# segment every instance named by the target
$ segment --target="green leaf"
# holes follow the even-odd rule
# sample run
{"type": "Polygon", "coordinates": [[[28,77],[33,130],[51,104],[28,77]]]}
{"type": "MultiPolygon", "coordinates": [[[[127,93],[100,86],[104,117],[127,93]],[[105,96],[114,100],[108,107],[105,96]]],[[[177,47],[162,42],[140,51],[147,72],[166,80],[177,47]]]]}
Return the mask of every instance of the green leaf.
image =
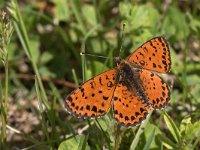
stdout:
{"type": "Polygon", "coordinates": [[[48,52],[44,52],[43,54],[42,52],[41,60],[41,64],[45,64],[48,63],[52,58],[53,60],[53,54],[52,54],[48,52]]]}
{"type": "Polygon", "coordinates": [[[67,2],[66,0],[53,0],[53,1],[55,5],[55,17],[56,19],[65,21],[69,20],[70,14],[71,14],[68,7],[67,2]]]}
{"type": "Polygon", "coordinates": [[[167,126],[170,132],[176,141],[177,142],[179,142],[181,137],[181,136],[180,132],[178,128],[170,116],[165,112],[164,113],[164,119],[167,126]]]}
{"type": "Polygon", "coordinates": [[[130,5],[126,5],[128,4],[123,2],[119,4],[119,11],[121,15],[121,16],[128,17],[129,17],[131,9],[131,6],[130,5]]]}
{"type": "MultiPolygon", "coordinates": [[[[189,98],[193,99],[193,105],[198,104],[200,103],[200,98],[199,100],[200,94],[200,75],[199,77],[198,73],[194,73],[192,74],[188,74],[186,78],[187,80],[188,87],[192,87],[190,90],[189,98]]],[[[190,65],[187,65],[187,69],[189,66],[190,65]]]]}
{"type": "Polygon", "coordinates": [[[15,43],[10,43],[8,46],[9,51],[8,54],[8,60],[11,61],[15,62],[15,60],[20,59],[19,57],[19,53],[17,53],[17,44],[15,43]]]}
{"type": "Polygon", "coordinates": [[[183,13],[177,8],[173,6],[169,7],[166,13],[166,17],[165,17],[163,22],[162,29],[163,34],[167,33],[168,35],[173,36],[176,40],[180,40],[186,38],[189,34],[189,27],[188,23],[186,19],[186,15],[183,13]]]}
{"type": "Polygon", "coordinates": [[[96,121],[97,127],[99,127],[101,129],[102,128],[104,131],[107,131],[108,128],[108,121],[109,121],[109,117],[107,115],[106,116],[104,116],[104,118],[101,119],[98,119],[98,123],[96,121]],[[99,127],[100,124],[101,128],[99,127]],[[99,123],[99,124],[98,124],[99,123]]]}
{"type": "Polygon", "coordinates": [[[38,62],[39,54],[40,56],[39,47],[39,43],[38,38],[34,38],[30,40],[30,46],[31,44],[30,50],[32,57],[33,61],[37,63],[38,62]]]}
{"type": "Polygon", "coordinates": [[[168,149],[177,149],[177,148],[176,144],[171,141],[172,140],[166,137],[168,136],[164,135],[164,132],[163,134],[157,135],[157,138],[161,141],[162,145],[163,145],[168,149]]]}
{"type": "Polygon", "coordinates": [[[91,45],[94,53],[98,53],[102,54],[103,50],[107,49],[108,47],[105,41],[100,42],[99,40],[95,38],[96,39],[91,39],[91,45]]]}
{"type": "MultiPolygon", "coordinates": [[[[155,26],[157,26],[160,19],[160,15],[156,9],[149,4],[143,5],[135,5],[131,7],[130,5],[126,6],[128,4],[120,3],[119,7],[120,13],[123,16],[121,17],[125,17],[125,23],[127,20],[127,29],[131,30],[134,30],[149,27],[155,28],[155,26]]],[[[128,30],[126,31],[130,32],[128,30]]]]}
{"type": "Polygon", "coordinates": [[[94,74],[92,75],[96,75],[105,71],[109,69],[107,68],[109,67],[105,66],[106,65],[98,61],[93,61],[93,63],[91,65],[91,69],[94,74]]]}
{"type": "Polygon", "coordinates": [[[187,16],[189,20],[190,23],[189,24],[190,28],[194,31],[198,33],[198,29],[200,29],[200,23],[199,19],[193,18],[195,17],[190,14],[192,13],[187,12],[187,16]]]}
{"type": "Polygon", "coordinates": [[[200,121],[196,121],[196,122],[192,124],[188,124],[185,129],[185,139],[190,143],[195,139],[198,137],[199,137],[200,133],[200,121]]]}
{"type": "Polygon", "coordinates": [[[56,74],[55,73],[50,71],[46,66],[43,66],[39,68],[39,70],[42,76],[45,77],[55,78],[56,76],[56,74]]]}
{"type": "Polygon", "coordinates": [[[148,140],[152,140],[151,143],[149,150],[150,149],[160,149],[160,144],[161,144],[156,137],[157,135],[162,133],[159,128],[155,125],[150,123],[148,123],[148,124],[145,128],[144,130],[145,142],[142,142],[142,146],[141,148],[145,147],[143,146],[145,145],[149,142],[151,142],[148,140]],[[150,138],[152,134],[152,131],[155,130],[154,136],[151,137],[153,138],[150,138]]]}
{"type": "Polygon", "coordinates": [[[154,138],[155,132],[155,127],[152,132],[151,133],[151,134],[148,139],[143,149],[144,150],[149,150],[150,148],[150,146],[154,138]]]}
{"type": "Polygon", "coordinates": [[[149,121],[151,115],[153,111],[152,109],[149,113],[149,114],[146,119],[146,120],[143,121],[140,126],[136,134],[134,139],[131,144],[130,148],[131,150],[135,150],[139,142],[140,138],[140,137],[144,131],[144,129],[149,121]]]}
{"type": "Polygon", "coordinates": [[[113,128],[116,122],[110,114],[105,115],[103,118],[96,119],[98,120],[98,124],[96,121],[97,127],[99,127],[99,130],[100,129],[102,129],[107,132],[113,132],[111,131],[112,129],[115,130],[113,128]],[[99,126],[99,125],[102,126],[100,127],[99,126]]]}
{"type": "Polygon", "coordinates": [[[186,117],[181,121],[180,127],[180,131],[182,134],[190,123],[191,125],[191,117],[188,116],[186,117]]]}
{"type": "Polygon", "coordinates": [[[84,135],[78,135],[65,141],[60,144],[58,150],[69,150],[67,149],[72,150],[90,150],[90,148],[88,144],[87,143],[87,137],[84,135]]]}
{"type": "Polygon", "coordinates": [[[86,21],[87,19],[87,22],[93,26],[96,26],[97,25],[97,21],[95,9],[92,5],[83,5],[82,9],[83,15],[85,19],[86,21]]]}

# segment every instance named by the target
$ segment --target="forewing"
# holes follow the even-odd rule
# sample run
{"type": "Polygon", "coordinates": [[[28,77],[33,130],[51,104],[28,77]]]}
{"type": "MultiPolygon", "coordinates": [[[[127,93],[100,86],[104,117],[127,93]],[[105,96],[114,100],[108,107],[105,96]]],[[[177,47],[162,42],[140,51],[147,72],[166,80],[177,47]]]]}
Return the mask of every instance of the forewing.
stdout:
{"type": "Polygon", "coordinates": [[[119,83],[116,87],[113,98],[113,114],[115,119],[121,124],[127,127],[134,126],[141,123],[146,117],[148,115],[148,111],[149,109],[146,104],[144,104],[143,105],[142,100],[139,100],[139,96],[136,95],[136,92],[128,88],[123,83],[119,83]]]}
{"type": "Polygon", "coordinates": [[[132,53],[128,59],[129,62],[133,62],[139,66],[145,69],[146,69],[158,72],[163,73],[169,72],[171,68],[171,61],[169,48],[167,42],[164,37],[156,37],[148,41],[141,46],[132,53]]]}
{"type": "Polygon", "coordinates": [[[150,105],[154,108],[161,108],[165,107],[165,105],[169,102],[170,98],[170,91],[168,87],[167,82],[166,84],[162,78],[161,78],[156,74],[147,70],[142,69],[140,72],[140,78],[143,89],[147,99],[149,100],[150,105]]]}
{"type": "Polygon", "coordinates": [[[84,83],[83,85],[75,90],[70,94],[69,94],[65,100],[65,106],[68,111],[73,114],[79,117],[85,118],[88,117],[96,117],[101,116],[105,114],[109,111],[114,90],[114,86],[116,75],[115,69],[112,69],[98,75],[84,83]]]}

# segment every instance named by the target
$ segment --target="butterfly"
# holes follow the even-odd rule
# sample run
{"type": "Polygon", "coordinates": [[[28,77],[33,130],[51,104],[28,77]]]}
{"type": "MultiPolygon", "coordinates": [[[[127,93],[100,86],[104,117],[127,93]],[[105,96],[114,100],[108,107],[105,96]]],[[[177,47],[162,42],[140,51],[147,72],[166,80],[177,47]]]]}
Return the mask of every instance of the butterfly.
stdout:
{"type": "Polygon", "coordinates": [[[113,116],[118,123],[126,127],[134,126],[141,123],[147,117],[148,113],[151,109],[159,109],[164,108],[166,104],[170,101],[170,92],[169,88],[167,84],[157,73],[168,73],[171,68],[171,60],[170,53],[167,41],[164,37],[155,37],[142,45],[137,49],[125,60],[118,57],[115,58],[116,66],[112,69],[106,71],[98,75],[87,81],[82,85],[78,88],[73,91],[66,97],[65,102],[65,107],[67,111],[76,116],[80,118],[86,118],[90,117],[92,118],[104,116],[105,114],[109,112],[110,107],[112,106],[113,116]]]}

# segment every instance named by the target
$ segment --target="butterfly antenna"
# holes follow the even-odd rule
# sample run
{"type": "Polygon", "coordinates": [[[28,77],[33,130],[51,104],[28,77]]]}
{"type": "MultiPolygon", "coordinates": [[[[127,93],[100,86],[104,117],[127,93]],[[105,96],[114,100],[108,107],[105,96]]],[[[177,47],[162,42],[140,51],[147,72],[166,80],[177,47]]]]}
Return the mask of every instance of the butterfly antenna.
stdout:
{"type": "Polygon", "coordinates": [[[123,47],[124,39],[124,33],[125,27],[125,23],[123,23],[121,33],[121,44],[119,54],[120,57],[122,54],[123,47]]]}
{"type": "Polygon", "coordinates": [[[84,55],[95,57],[104,58],[106,59],[110,57],[108,57],[99,55],[93,54],[82,52],[80,54],[81,56],[84,55]]]}

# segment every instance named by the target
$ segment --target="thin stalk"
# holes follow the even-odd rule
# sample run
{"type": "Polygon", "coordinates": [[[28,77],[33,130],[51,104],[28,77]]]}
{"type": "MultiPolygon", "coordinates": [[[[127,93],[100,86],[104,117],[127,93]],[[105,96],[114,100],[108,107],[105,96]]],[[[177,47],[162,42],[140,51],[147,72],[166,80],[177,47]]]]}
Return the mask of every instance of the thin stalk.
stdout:
{"type": "Polygon", "coordinates": [[[186,39],[185,38],[186,47],[185,45],[184,51],[183,66],[182,80],[183,82],[183,96],[182,94],[183,105],[185,105],[186,98],[187,98],[188,89],[187,78],[186,80],[187,76],[187,63],[188,49],[187,51],[188,47],[188,43],[186,39]]]}
{"type": "MultiPolygon", "coordinates": [[[[82,78],[84,83],[86,80],[86,69],[87,71],[86,63],[86,59],[85,55],[83,55],[81,56],[82,68],[82,78]]],[[[83,53],[85,53],[85,46],[82,50],[83,53]]]]}
{"type": "Polygon", "coordinates": [[[4,90],[5,98],[4,96],[5,101],[2,101],[3,106],[2,113],[2,139],[3,149],[8,149],[7,144],[7,136],[6,132],[7,132],[6,126],[7,122],[7,114],[8,98],[8,58],[6,55],[5,68],[5,92],[4,90]]]}
{"type": "Polygon", "coordinates": [[[32,62],[33,68],[36,75],[36,79],[37,78],[40,89],[42,92],[41,93],[44,99],[43,101],[48,110],[50,109],[50,107],[48,103],[48,100],[45,89],[44,88],[41,77],[39,73],[39,71],[37,67],[36,62],[35,64],[33,60],[32,62]]]}
{"type": "Polygon", "coordinates": [[[118,150],[119,149],[120,139],[121,132],[120,129],[121,128],[119,124],[117,124],[116,130],[115,134],[116,132],[115,139],[115,143],[114,150],[118,150]]]}
{"type": "Polygon", "coordinates": [[[7,110],[8,98],[8,56],[6,56],[5,67],[5,104],[4,102],[5,106],[4,104],[5,109],[5,113],[7,114],[7,110]]]}
{"type": "Polygon", "coordinates": [[[40,114],[42,118],[41,119],[42,123],[41,124],[43,132],[44,133],[46,137],[48,142],[50,141],[49,135],[47,129],[47,127],[48,129],[47,124],[45,120],[44,109],[42,106],[42,98],[41,93],[39,87],[39,83],[37,78],[35,78],[35,87],[38,100],[39,104],[39,108],[40,114]]]}
{"type": "MultiPolygon", "coordinates": [[[[187,75],[187,59],[186,61],[187,55],[187,47],[186,49],[187,46],[184,48],[184,52],[183,65],[184,63],[183,68],[183,72],[182,76],[183,82],[183,95],[182,96],[183,102],[185,105],[185,101],[187,96],[187,83],[186,79],[187,75]]],[[[187,42],[185,43],[187,44],[187,42]]]]}
{"type": "Polygon", "coordinates": [[[79,85],[78,78],[74,69],[72,69],[72,73],[75,84],[78,88],[79,85]]]}
{"type": "MultiPolygon", "coordinates": [[[[5,111],[3,98],[2,87],[1,87],[0,88],[0,93],[1,91],[0,95],[1,94],[0,98],[1,102],[0,101],[1,107],[0,105],[1,109],[1,118],[2,122],[1,133],[0,149],[7,149],[6,144],[5,145],[7,137],[6,132],[6,119],[7,119],[5,111]]],[[[1,84],[0,82],[0,87],[1,85],[1,84]]]]}

